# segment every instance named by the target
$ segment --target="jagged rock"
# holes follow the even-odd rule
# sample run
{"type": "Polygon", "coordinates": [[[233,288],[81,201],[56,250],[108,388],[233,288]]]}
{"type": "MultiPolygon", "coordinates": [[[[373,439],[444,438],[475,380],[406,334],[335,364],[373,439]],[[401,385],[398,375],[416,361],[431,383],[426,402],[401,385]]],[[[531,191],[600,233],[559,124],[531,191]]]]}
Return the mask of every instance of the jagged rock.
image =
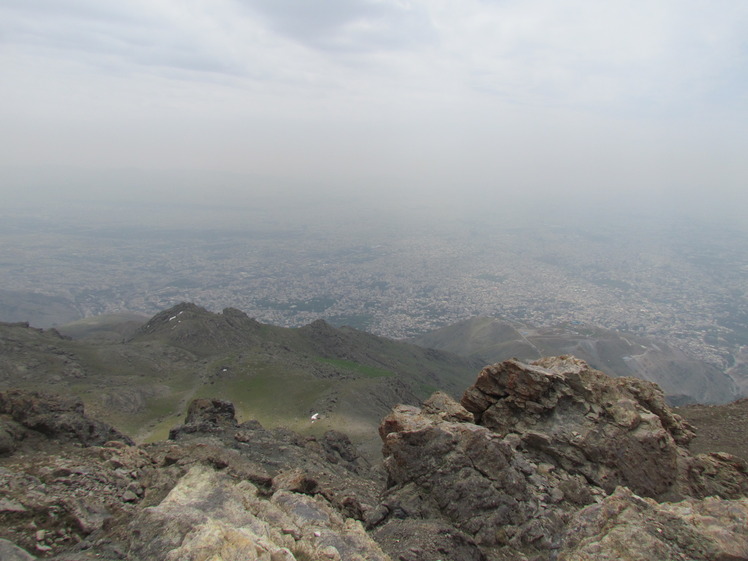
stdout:
{"type": "Polygon", "coordinates": [[[267,429],[254,420],[237,425],[231,403],[211,400],[193,401],[183,426],[174,430],[174,440],[134,447],[121,440],[83,447],[75,430],[61,431],[57,445],[33,446],[54,441],[28,426],[38,416],[84,415],[77,401],[10,398],[0,392],[1,428],[8,435],[7,454],[0,458],[0,535],[18,547],[55,561],[238,561],[365,560],[434,561],[585,561],[615,559],[644,561],[745,559],[748,546],[748,465],[730,454],[691,455],[686,448],[691,429],[668,409],[656,387],[643,382],[607,378],[570,356],[527,364],[511,361],[486,368],[460,404],[439,391],[419,407],[399,405],[380,424],[386,480],[360,458],[346,435],[332,430],[319,437],[303,437],[285,428],[267,429]],[[643,462],[637,479],[633,462],[638,457],[643,462]],[[630,486],[609,488],[617,480],[630,486]],[[658,502],[629,487],[650,493],[658,502]]]}
{"type": "Polygon", "coordinates": [[[349,469],[357,473],[364,472],[370,468],[369,464],[358,452],[348,436],[340,431],[332,430],[327,430],[319,441],[330,462],[343,464],[349,469]]]}
{"type": "Polygon", "coordinates": [[[239,426],[235,416],[235,407],[231,402],[217,399],[206,399],[202,398],[194,400],[190,403],[184,425],[170,429],[169,440],[175,440],[184,435],[199,433],[204,433],[208,434],[222,431],[228,428],[235,428],[239,426]]]}
{"type": "MultiPolygon", "coordinates": [[[[692,437],[690,427],[668,409],[657,386],[635,379],[612,379],[572,357],[558,357],[525,364],[513,360],[485,368],[462,399],[462,406],[437,393],[421,407],[397,405],[380,425],[388,481],[381,508],[370,513],[369,523],[377,536],[387,536],[390,525],[396,528],[425,520],[446,526],[467,536],[491,559],[517,558],[550,559],[568,537],[567,526],[580,508],[600,502],[621,483],[635,491],[664,500],[715,495],[728,499],[748,495],[748,470],[743,460],[727,454],[691,456],[683,445],[692,437]],[[471,422],[468,410],[476,417],[478,424],[471,422]]],[[[427,544],[412,538],[408,551],[396,553],[415,560],[427,544]]],[[[450,559],[471,559],[470,550],[460,550],[450,559]]]]}
{"type": "Polygon", "coordinates": [[[74,441],[87,446],[101,445],[109,441],[122,441],[132,445],[132,440],[107,424],[90,418],[85,415],[83,402],[79,399],[44,394],[39,392],[29,392],[17,390],[0,391],[0,415],[7,415],[14,421],[27,428],[59,441],[74,441]]]}
{"type": "Polygon", "coordinates": [[[687,496],[701,498],[712,496],[717,496],[728,499],[735,499],[748,496],[748,463],[741,458],[725,453],[710,453],[693,456],[683,455],[679,470],[680,476],[674,493],[676,497],[687,496]]]}
{"type": "Polygon", "coordinates": [[[188,425],[203,424],[210,424],[220,426],[236,427],[238,424],[235,417],[235,408],[233,403],[227,401],[215,399],[195,399],[189,406],[186,419],[184,423],[188,425]]]}
{"type": "MultiPolygon", "coordinates": [[[[547,358],[527,364],[512,360],[483,368],[475,384],[464,393],[461,404],[473,413],[480,424],[503,436],[514,433],[520,437],[522,447],[538,461],[548,462],[573,474],[579,474],[611,493],[618,485],[625,485],[640,495],[675,499],[681,491],[691,492],[700,486],[715,492],[719,486],[692,481],[699,469],[689,469],[692,462],[684,448],[693,436],[691,427],[667,407],[661,390],[652,383],[633,378],[612,378],[589,367],[584,361],[567,356],[547,358]]],[[[730,470],[730,462],[722,462],[721,471],[730,470]]],[[[737,467],[733,475],[738,479],[745,479],[737,467]]]]}
{"type": "Polygon", "coordinates": [[[627,488],[621,487],[599,504],[588,506],[575,515],[567,530],[557,561],[678,561],[686,559],[693,561],[739,560],[748,558],[748,499],[724,500],[712,497],[702,500],[687,499],[677,503],[659,504],[650,499],[638,497],[627,488]]]}
{"type": "MultiPolygon", "coordinates": [[[[445,415],[454,418],[461,406],[440,395],[423,410],[408,406],[399,406],[381,423],[380,433],[384,441],[385,468],[388,474],[388,488],[383,501],[388,511],[384,523],[399,519],[423,519],[448,524],[461,533],[465,533],[480,546],[491,548],[511,548],[515,550],[546,551],[558,547],[561,534],[582,493],[576,493],[574,502],[560,489],[577,487],[583,484],[575,477],[561,470],[541,469],[514,448],[510,442],[486,428],[467,422],[443,421],[445,415]]],[[[474,553],[466,553],[461,559],[471,559],[474,553]]]]}
{"type": "Polygon", "coordinates": [[[445,421],[464,422],[474,422],[474,415],[468,411],[462,406],[454,401],[450,396],[443,392],[437,391],[428,399],[422,404],[422,413],[429,415],[435,415],[440,419],[445,421]]]}
{"type": "Polygon", "coordinates": [[[285,428],[266,429],[256,421],[247,421],[237,426],[230,422],[221,423],[202,423],[198,417],[198,424],[183,425],[172,430],[169,436],[181,444],[166,455],[173,456],[172,463],[194,462],[195,458],[204,458],[218,468],[224,467],[237,474],[241,470],[246,478],[263,487],[271,487],[271,482],[285,486],[290,485],[291,481],[283,481],[291,473],[300,472],[305,475],[297,482],[304,491],[323,494],[342,513],[363,521],[368,511],[376,504],[383,480],[381,473],[373,470],[366,460],[361,457],[347,436],[337,431],[329,431],[320,438],[303,437],[285,428]],[[316,481],[316,487],[309,484],[316,481]]]}

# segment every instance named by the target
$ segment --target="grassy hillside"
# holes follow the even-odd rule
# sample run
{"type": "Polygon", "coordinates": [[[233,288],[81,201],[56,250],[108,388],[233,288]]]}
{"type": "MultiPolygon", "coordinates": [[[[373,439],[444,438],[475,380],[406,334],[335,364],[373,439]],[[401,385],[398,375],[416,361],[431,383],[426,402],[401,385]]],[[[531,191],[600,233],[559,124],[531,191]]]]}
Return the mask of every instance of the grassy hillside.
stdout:
{"type": "Polygon", "coordinates": [[[34,389],[81,396],[89,412],[109,422],[142,442],[164,438],[171,428],[182,421],[188,402],[197,397],[213,397],[234,401],[240,420],[255,419],[268,426],[286,426],[310,435],[334,428],[348,432],[359,442],[376,439],[376,425],[396,402],[417,403],[439,388],[459,397],[483,366],[482,362],[379,337],[350,328],[335,328],[320,320],[297,330],[258,323],[238,310],[228,309],[217,315],[192,304],[182,304],[160,313],[134,330],[129,322],[120,329],[111,318],[61,327],[59,331],[80,336],[75,339],[20,325],[0,324],[0,387],[34,389]],[[115,334],[130,335],[124,341],[115,334]]]}

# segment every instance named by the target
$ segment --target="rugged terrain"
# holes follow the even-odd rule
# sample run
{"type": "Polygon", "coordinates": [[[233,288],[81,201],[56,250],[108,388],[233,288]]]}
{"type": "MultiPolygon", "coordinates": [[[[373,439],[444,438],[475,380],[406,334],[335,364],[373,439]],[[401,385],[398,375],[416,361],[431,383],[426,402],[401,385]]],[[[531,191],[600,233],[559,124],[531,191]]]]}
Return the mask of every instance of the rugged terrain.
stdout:
{"type": "Polygon", "coordinates": [[[573,357],[564,356],[527,363],[511,360],[484,368],[458,402],[440,391],[420,405],[397,405],[379,424],[383,461],[372,464],[361,457],[345,434],[333,430],[317,436],[302,436],[285,428],[270,429],[253,420],[237,422],[233,404],[217,399],[193,400],[182,423],[173,427],[167,440],[138,446],[110,426],[87,417],[79,400],[13,390],[0,392],[0,558],[14,561],[45,557],[57,561],[295,560],[534,560],[732,560],[748,558],[748,463],[722,451],[696,455],[689,450],[694,428],[670,409],[656,384],[632,378],[611,378],[573,357]]]}
{"type": "Polygon", "coordinates": [[[439,388],[457,397],[483,364],[478,361],[387,339],[349,328],[335,328],[321,320],[301,328],[283,328],[257,322],[238,310],[229,308],[218,314],[185,302],[138,323],[127,317],[126,323],[114,322],[108,325],[76,324],[60,331],[86,337],[73,339],[55,330],[34,329],[26,324],[0,324],[0,388],[45,389],[61,394],[79,396],[93,415],[121,428],[138,441],[163,439],[192,399],[203,397],[230,399],[236,402],[238,418],[256,419],[268,426],[285,425],[303,433],[319,435],[332,428],[344,426],[356,442],[368,441],[370,454],[378,455],[378,443],[375,435],[378,422],[397,402],[417,403],[439,388]]]}

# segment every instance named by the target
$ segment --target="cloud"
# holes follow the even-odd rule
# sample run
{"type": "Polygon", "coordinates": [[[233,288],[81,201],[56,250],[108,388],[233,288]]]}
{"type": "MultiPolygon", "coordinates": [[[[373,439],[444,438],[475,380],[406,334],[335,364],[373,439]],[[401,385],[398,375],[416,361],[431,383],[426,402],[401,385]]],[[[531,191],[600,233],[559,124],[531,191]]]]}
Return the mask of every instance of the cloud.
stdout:
{"type": "Polygon", "coordinates": [[[250,11],[261,16],[276,31],[309,47],[327,50],[359,53],[380,50],[398,50],[434,41],[436,37],[426,7],[415,2],[395,0],[329,0],[325,2],[310,2],[303,0],[240,0],[250,11]]]}
{"type": "Polygon", "coordinates": [[[739,74],[746,80],[744,34],[748,25],[748,9],[740,2],[721,3],[720,8],[696,2],[602,2],[530,0],[522,2],[484,2],[467,0],[459,4],[442,3],[432,13],[442,41],[444,52],[449,54],[455,65],[464,67],[471,87],[518,103],[572,105],[599,108],[650,108],[659,112],[675,106],[681,109],[709,95],[710,90],[721,87],[722,78],[739,74]]]}
{"type": "Polygon", "coordinates": [[[0,163],[51,163],[100,167],[205,168],[286,176],[311,184],[389,186],[393,201],[403,192],[422,198],[441,193],[497,193],[496,201],[508,190],[545,194],[645,191],[698,192],[701,185],[729,193],[748,179],[743,124],[746,120],[748,3],[726,0],[717,6],[689,0],[587,2],[582,0],[331,0],[324,2],[287,0],[8,0],[0,3],[0,98],[0,163]]]}
{"type": "Polygon", "coordinates": [[[0,32],[7,50],[11,46],[16,54],[89,63],[96,72],[149,72],[171,78],[216,79],[209,74],[243,77],[274,87],[288,84],[303,96],[300,86],[317,96],[320,86],[344,95],[410,97],[420,102],[425,95],[489,95],[504,103],[541,106],[567,106],[599,111],[616,111],[629,117],[636,113],[680,114],[701,103],[746,105],[740,92],[748,80],[744,37],[748,24],[748,5],[738,1],[722,2],[719,9],[696,2],[604,2],[532,0],[491,2],[483,0],[330,0],[322,3],[303,0],[162,0],[118,2],[103,0],[9,0],[0,7],[0,32]]]}
{"type": "Polygon", "coordinates": [[[220,37],[219,23],[201,10],[178,9],[171,2],[160,0],[150,2],[66,1],[32,0],[25,2],[10,0],[0,8],[2,15],[0,30],[5,44],[40,57],[70,59],[91,64],[96,70],[127,71],[129,65],[148,67],[158,66],[197,72],[236,72],[236,62],[221,49],[216,37],[220,37]]]}

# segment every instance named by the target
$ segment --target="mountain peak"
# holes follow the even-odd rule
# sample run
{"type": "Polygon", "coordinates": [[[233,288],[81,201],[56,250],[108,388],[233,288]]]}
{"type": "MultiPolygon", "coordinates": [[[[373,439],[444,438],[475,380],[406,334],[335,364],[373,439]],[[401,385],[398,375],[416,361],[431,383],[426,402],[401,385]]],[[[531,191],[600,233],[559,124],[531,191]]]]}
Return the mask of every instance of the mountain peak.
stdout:
{"type": "Polygon", "coordinates": [[[183,302],[153,316],[133,337],[132,341],[141,341],[155,338],[164,339],[174,345],[199,354],[204,354],[237,346],[244,347],[252,343],[260,325],[256,320],[248,317],[246,313],[234,308],[225,308],[222,313],[213,313],[193,303],[183,302]]]}

